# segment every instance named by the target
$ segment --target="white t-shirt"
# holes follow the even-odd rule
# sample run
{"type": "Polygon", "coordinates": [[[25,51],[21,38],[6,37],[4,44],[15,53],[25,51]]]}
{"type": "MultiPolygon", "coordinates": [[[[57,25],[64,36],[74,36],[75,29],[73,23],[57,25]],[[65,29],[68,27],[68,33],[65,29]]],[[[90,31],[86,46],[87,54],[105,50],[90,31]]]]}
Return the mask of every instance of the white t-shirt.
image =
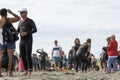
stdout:
{"type": "Polygon", "coordinates": [[[60,50],[62,50],[62,47],[58,46],[54,46],[56,47],[53,47],[53,57],[60,57],[60,50]]]}
{"type": "Polygon", "coordinates": [[[3,37],[2,33],[3,31],[1,27],[0,30],[0,44],[3,45],[3,37]]]}

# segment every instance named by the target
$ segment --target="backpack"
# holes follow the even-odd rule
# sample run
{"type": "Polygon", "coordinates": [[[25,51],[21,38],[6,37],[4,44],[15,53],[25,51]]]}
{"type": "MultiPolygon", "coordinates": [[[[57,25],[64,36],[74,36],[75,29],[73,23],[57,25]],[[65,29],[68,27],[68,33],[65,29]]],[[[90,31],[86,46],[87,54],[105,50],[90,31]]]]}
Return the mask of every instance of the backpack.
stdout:
{"type": "Polygon", "coordinates": [[[7,18],[6,22],[3,27],[3,34],[2,32],[3,38],[3,43],[5,44],[9,43],[13,43],[19,39],[18,34],[16,30],[13,26],[9,21],[7,18]]]}
{"type": "Polygon", "coordinates": [[[85,55],[89,47],[90,46],[86,43],[83,43],[77,51],[76,54],[78,57],[82,55],[85,55]]]}
{"type": "Polygon", "coordinates": [[[104,52],[103,55],[103,60],[105,60],[105,62],[108,58],[108,56],[106,52],[104,52]]]}

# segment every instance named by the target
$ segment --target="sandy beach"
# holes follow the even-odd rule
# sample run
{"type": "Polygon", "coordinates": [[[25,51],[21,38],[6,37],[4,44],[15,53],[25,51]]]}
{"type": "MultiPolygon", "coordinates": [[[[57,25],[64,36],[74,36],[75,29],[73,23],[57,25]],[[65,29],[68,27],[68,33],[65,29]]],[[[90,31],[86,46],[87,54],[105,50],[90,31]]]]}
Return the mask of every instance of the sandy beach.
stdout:
{"type": "MultiPolygon", "coordinates": [[[[105,72],[101,71],[96,71],[92,72],[83,73],[77,72],[79,73],[69,72],[70,73],[66,72],[68,73],[60,72],[34,72],[33,71],[32,76],[22,76],[22,73],[20,72],[14,72],[14,76],[13,77],[9,77],[3,76],[5,77],[0,77],[0,80],[120,80],[120,71],[116,72],[118,73],[106,74],[105,72]]],[[[4,75],[6,74],[4,73],[3,73],[4,75]]]]}

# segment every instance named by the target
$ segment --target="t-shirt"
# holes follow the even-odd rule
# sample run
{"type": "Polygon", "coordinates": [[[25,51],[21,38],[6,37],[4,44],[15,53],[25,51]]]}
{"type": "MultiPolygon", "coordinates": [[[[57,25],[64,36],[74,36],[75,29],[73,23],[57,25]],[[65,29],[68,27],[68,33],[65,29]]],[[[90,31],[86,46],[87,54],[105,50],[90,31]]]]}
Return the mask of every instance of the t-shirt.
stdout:
{"type": "Polygon", "coordinates": [[[60,50],[63,49],[59,46],[55,46],[54,48],[53,46],[53,57],[60,57],[60,50]]]}

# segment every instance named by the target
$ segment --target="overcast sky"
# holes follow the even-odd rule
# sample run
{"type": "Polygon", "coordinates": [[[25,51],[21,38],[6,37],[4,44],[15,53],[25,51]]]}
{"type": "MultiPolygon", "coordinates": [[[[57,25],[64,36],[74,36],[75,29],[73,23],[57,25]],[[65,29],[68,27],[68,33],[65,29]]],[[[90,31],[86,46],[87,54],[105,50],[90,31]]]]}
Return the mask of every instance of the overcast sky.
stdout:
{"type": "MultiPolygon", "coordinates": [[[[36,24],[38,31],[38,32],[34,34],[33,53],[35,53],[36,49],[40,48],[44,48],[44,51],[48,52],[48,53],[51,58],[51,53],[53,45],[54,46],[53,42],[56,38],[59,42],[59,44],[68,56],[68,53],[72,45],[74,45],[74,40],[77,36],[81,41],[81,45],[87,38],[91,38],[92,40],[92,44],[91,53],[92,53],[98,58],[101,51],[102,46],[106,46],[106,38],[112,34],[115,34],[118,42],[119,44],[120,38],[120,13],[120,0],[0,0],[0,7],[3,8],[3,7],[8,8],[15,12],[15,13],[19,14],[17,11],[22,8],[27,8],[28,10],[28,16],[33,19],[36,23],[36,24]]],[[[17,47],[16,51],[19,52],[19,46],[18,48],[19,41],[17,41],[17,47]]],[[[18,23],[14,23],[15,27],[17,28],[18,23]]]]}

